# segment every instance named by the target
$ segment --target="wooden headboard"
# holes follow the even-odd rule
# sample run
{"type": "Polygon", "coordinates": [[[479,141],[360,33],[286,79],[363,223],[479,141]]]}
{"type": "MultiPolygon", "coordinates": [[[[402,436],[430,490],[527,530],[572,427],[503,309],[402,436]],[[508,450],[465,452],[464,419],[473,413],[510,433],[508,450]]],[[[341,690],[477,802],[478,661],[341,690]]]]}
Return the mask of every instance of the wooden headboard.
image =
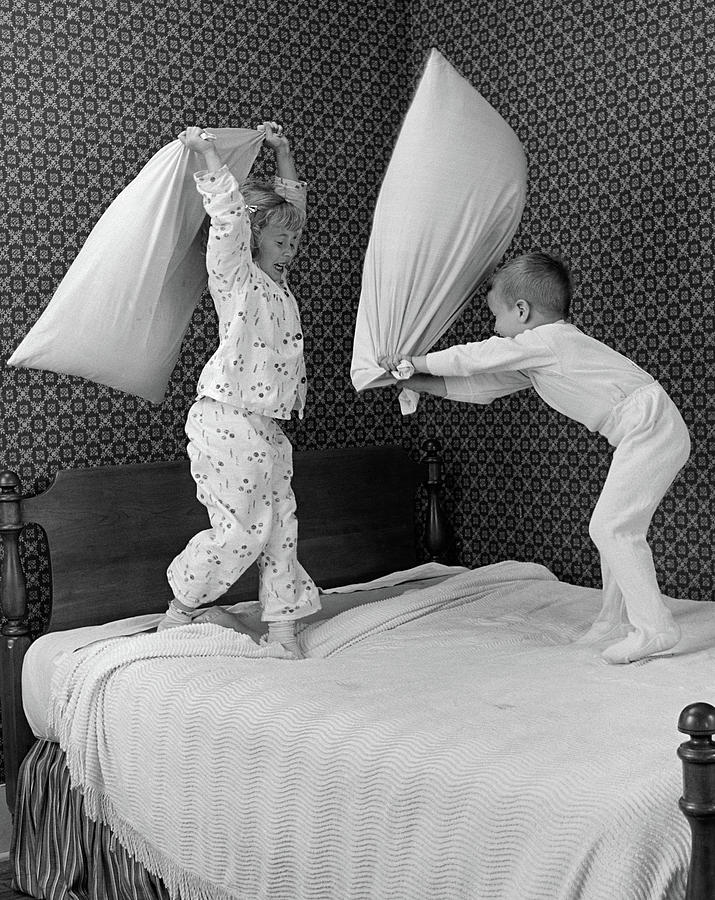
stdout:
{"type": "MultiPolygon", "coordinates": [[[[0,649],[3,731],[8,797],[13,797],[17,769],[33,739],[24,716],[21,698],[22,659],[30,643],[25,582],[19,552],[19,535],[26,524],[38,523],[46,533],[50,557],[52,603],[49,630],[56,631],[165,610],[171,597],[166,578],[167,565],[192,535],[208,526],[207,512],[197,499],[188,461],[175,461],[59,471],[47,492],[23,499],[19,479],[11,472],[0,473],[0,535],[4,547],[0,603],[5,620],[0,649]]],[[[434,441],[425,445],[426,459],[416,462],[397,446],[295,452],[293,485],[298,509],[299,531],[298,553],[302,564],[321,588],[366,580],[431,559],[445,558],[447,533],[439,502],[440,464],[434,441]],[[415,517],[417,487],[423,482],[427,491],[427,521],[424,526],[425,550],[418,550],[415,517]]],[[[257,574],[253,565],[225,596],[231,602],[257,598],[257,574]]]]}

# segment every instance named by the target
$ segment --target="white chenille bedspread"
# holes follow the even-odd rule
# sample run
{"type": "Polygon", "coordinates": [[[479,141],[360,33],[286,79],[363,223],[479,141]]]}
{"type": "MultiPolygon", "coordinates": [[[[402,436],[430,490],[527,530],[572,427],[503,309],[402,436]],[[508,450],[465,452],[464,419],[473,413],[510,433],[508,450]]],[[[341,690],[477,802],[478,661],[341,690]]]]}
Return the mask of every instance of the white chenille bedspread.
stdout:
{"type": "Polygon", "coordinates": [[[284,898],[288,900],[517,900],[649,900],[684,897],[690,829],[677,806],[682,787],[676,721],[683,706],[712,697],[715,645],[715,605],[678,600],[668,601],[686,636],[673,654],[624,667],[606,666],[595,648],[571,643],[590,624],[600,605],[600,591],[563,584],[536,564],[507,562],[455,576],[437,586],[350,610],[303,633],[304,661],[281,658],[282,648],[257,646],[242,636],[213,625],[193,626],[97,643],[68,656],[56,671],[52,692],[53,719],[75,784],[84,792],[89,813],[108,822],[129,850],[164,880],[174,898],[284,898]]]}

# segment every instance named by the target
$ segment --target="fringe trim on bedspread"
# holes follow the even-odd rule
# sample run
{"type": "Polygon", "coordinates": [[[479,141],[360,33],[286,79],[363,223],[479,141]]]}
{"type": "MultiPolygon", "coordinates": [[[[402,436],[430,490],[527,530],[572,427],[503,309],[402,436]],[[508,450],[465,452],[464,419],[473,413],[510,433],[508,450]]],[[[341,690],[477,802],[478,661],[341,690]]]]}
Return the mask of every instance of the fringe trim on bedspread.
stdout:
{"type": "Polygon", "coordinates": [[[21,766],[11,854],[14,870],[13,888],[33,897],[41,897],[45,900],[126,900],[169,900],[169,895],[161,880],[130,856],[107,825],[90,819],[85,815],[83,797],[80,791],[71,787],[64,753],[57,743],[39,740],[31,749],[21,766]]]}
{"type": "Polygon", "coordinates": [[[679,895],[654,888],[681,879],[688,828],[676,809],[677,777],[664,778],[667,737],[651,724],[666,697],[677,700],[688,661],[665,660],[643,676],[638,667],[615,673],[587,648],[571,643],[597,611],[598,591],[561,584],[542,566],[509,562],[462,574],[427,590],[410,592],[345,612],[302,633],[306,661],[281,660],[282,647],[258,646],[245,637],[213,625],[193,626],[86,647],[58,665],[52,692],[54,726],[66,753],[73,784],[83,791],[87,814],[107,824],[130,853],[163,880],[173,900],[255,900],[259,897],[346,900],[502,897],[665,900],[679,895]],[[636,742],[612,718],[616,708],[642,731],[659,739],[636,742]],[[399,640],[381,636],[404,625],[399,640]],[[574,716],[588,698],[588,716],[574,716]]]}
{"type": "Polygon", "coordinates": [[[118,815],[112,802],[98,791],[91,787],[84,790],[85,807],[90,817],[110,829],[127,852],[151,873],[160,878],[166,887],[171,900],[235,900],[242,897],[242,893],[234,891],[227,892],[198,875],[188,872],[174,859],[148,840],[118,815]]]}
{"type": "MultiPolygon", "coordinates": [[[[257,645],[248,637],[218,626],[205,624],[99,642],[72,654],[58,666],[53,679],[49,720],[65,753],[72,785],[82,791],[85,811],[90,818],[109,827],[124,848],[150,872],[162,879],[172,900],[235,900],[243,895],[239,889],[227,891],[187,868],[175,856],[167,853],[123,817],[106,791],[102,764],[104,733],[105,693],[113,675],[125,667],[150,660],[203,658],[226,659],[246,658],[281,659],[292,665],[301,665],[279,644],[257,645]]],[[[535,564],[500,563],[482,568],[477,576],[472,571],[451,578],[427,591],[410,591],[400,596],[375,602],[310,627],[301,634],[301,644],[306,657],[326,658],[340,653],[371,636],[394,629],[403,624],[440,611],[494,597],[495,591],[508,590],[513,567],[513,580],[557,581],[547,569],[535,564]]],[[[170,790],[173,784],[167,780],[166,789],[170,790]]]]}
{"type": "Polygon", "coordinates": [[[269,658],[293,661],[293,655],[279,644],[256,645],[249,637],[218,626],[207,624],[174,629],[99,642],[70,655],[57,669],[53,678],[49,721],[65,754],[72,786],[78,788],[83,796],[85,813],[93,820],[109,827],[128,853],[164,882],[172,900],[235,900],[240,894],[223,892],[214,884],[188,871],[123,819],[108,796],[94,784],[102,781],[99,763],[92,755],[92,735],[101,743],[103,733],[101,717],[104,711],[103,694],[113,674],[122,667],[142,660],[179,658],[269,658]]]}

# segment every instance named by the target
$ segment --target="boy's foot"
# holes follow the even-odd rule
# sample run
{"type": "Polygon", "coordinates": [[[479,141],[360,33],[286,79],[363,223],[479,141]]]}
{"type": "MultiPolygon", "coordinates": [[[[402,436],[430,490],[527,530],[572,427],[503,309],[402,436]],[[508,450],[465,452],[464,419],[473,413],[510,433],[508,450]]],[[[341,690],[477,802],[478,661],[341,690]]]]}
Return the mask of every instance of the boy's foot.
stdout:
{"type": "Polygon", "coordinates": [[[607,621],[595,621],[587,632],[575,639],[572,643],[581,644],[593,644],[604,640],[611,639],[622,638],[626,636],[630,628],[629,624],[621,621],[617,622],[607,621]]]}
{"type": "Polygon", "coordinates": [[[648,635],[639,630],[635,630],[629,633],[625,639],[605,649],[601,654],[602,658],[609,664],[627,664],[670,649],[677,644],[681,636],[681,631],[678,625],[673,622],[666,630],[648,635]]]}

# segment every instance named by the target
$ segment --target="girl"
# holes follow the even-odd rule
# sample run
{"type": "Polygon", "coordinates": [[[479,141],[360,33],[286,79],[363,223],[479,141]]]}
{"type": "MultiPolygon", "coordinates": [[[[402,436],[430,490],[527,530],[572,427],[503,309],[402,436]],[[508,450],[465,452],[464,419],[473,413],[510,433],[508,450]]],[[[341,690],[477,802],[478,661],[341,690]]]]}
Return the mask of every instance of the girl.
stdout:
{"type": "Polygon", "coordinates": [[[168,568],[168,579],[174,595],[160,628],[200,621],[216,621],[257,637],[236,618],[214,609],[197,616],[197,607],[217,600],[256,559],[259,567],[259,596],[263,621],[268,622],[268,639],[282,642],[296,653],[295,622],[321,608],[317,588],[297,560],[297,532],[296,505],[291,486],[292,450],[277,421],[290,418],[294,409],[301,418],[307,393],[299,310],[285,278],[296,253],[305,219],[305,183],[298,180],[288,140],[279,125],[268,121],[258,128],[265,132],[265,144],[275,153],[276,173],[273,187],[248,183],[242,190],[220,158],[210,135],[193,126],[180,133],[179,140],[204,158],[205,170],[196,173],[195,180],[211,222],[206,253],[209,287],[219,319],[219,346],[200,374],[196,399],[187,418],[188,453],[198,497],[208,510],[211,527],[193,537],[168,568]]]}

